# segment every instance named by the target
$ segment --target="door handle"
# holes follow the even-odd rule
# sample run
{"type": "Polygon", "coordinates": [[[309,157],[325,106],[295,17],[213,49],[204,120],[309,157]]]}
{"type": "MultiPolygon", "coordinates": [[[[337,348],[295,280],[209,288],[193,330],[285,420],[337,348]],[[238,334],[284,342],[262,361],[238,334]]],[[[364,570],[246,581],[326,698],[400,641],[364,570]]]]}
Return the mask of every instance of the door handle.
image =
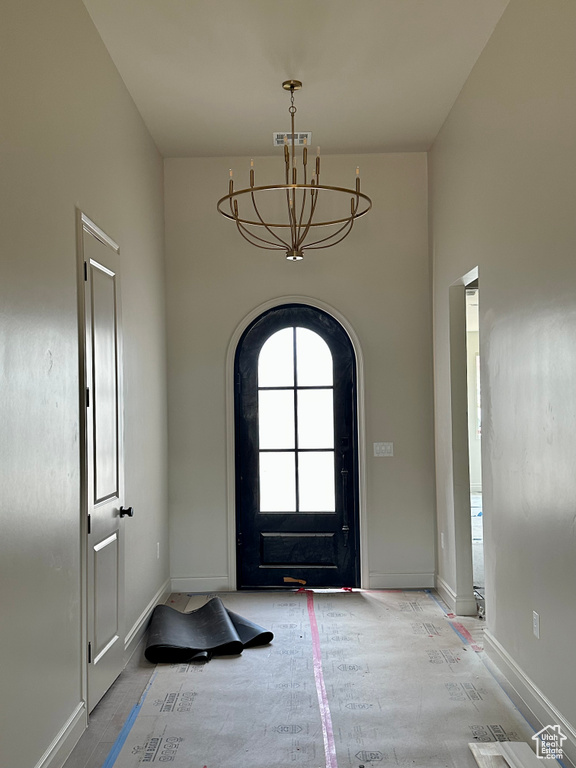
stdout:
{"type": "Polygon", "coordinates": [[[126,516],[131,517],[135,516],[134,515],[134,511],[133,507],[130,507],[126,508],[122,506],[120,508],[120,517],[122,518],[126,516]]]}
{"type": "MultiPolygon", "coordinates": [[[[342,488],[343,521],[342,529],[344,540],[344,547],[347,547],[350,528],[348,524],[349,520],[348,513],[348,471],[343,466],[341,470],[342,488]]],[[[343,457],[343,464],[344,462],[344,455],[343,457]]]]}

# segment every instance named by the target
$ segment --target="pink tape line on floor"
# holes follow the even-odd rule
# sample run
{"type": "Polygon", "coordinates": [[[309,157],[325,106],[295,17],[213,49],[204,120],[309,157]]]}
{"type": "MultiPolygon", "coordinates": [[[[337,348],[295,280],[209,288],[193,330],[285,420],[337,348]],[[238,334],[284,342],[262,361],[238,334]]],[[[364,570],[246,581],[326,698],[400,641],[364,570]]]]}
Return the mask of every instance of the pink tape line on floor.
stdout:
{"type": "Polygon", "coordinates": [[[314,674],[321,719],[326,763],[326,768],[338,768],[337,764],[336,751],[331,716],[324,680],[321,655],[320,641],[314,606],[314,595],[312,591],[306,591],[308,612],[312,637],[314,674]]]}
{"type": "Polygon", "coordinates": [[[475,652],[479,652],[484,651],[482,647],[475,643],[474,639],[465,627],[460,623],[455,622],[451,622],[452,626],[454,627],[460,636],[464,638],[470,645],[475,652]]]}

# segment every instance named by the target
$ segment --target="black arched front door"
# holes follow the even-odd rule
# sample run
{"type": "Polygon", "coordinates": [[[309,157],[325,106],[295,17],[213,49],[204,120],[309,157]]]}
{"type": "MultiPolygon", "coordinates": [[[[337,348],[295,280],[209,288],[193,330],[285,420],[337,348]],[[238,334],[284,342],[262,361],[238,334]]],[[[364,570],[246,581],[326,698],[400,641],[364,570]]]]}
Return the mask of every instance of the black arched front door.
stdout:
{"type": "Polygon", "coordinates": [[[236,488],[238,588],[293,587],[304,583],[310,587],[358,586],[359,580],[358,492],[355,353],[347,333],[333,317],[315,307],[293,304],[270,309],[248,326],[237,347],[235,365],[236,488]]]}

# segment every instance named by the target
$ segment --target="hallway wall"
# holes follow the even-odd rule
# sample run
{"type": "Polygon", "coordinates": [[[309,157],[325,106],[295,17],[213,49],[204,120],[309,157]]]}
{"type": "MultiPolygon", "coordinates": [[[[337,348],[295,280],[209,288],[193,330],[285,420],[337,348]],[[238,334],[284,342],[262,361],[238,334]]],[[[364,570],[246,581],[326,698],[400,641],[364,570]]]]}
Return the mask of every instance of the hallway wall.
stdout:
{"type": "MultiPolygon", "coordinates": [[[[325,303],[343,315],[358,336],[365,361],[366,428],[363,448],[366,452],[367,587],[431,586],[434,572],[434,512],[429,271],[427,245],[427,185],[426,154],[351,156],[327,156],[322,159],[323,183],[338,185],[347,179],[353,184],[356,165],[360,164],[363,189],[373,198],[374,208],[343,243],[329,250],[310,252],[302,262],[288,262],[282,253],[262,251],[243,241],[233,224],[216,213],[216,201],[228,191],[228,169],[233,167],[238,184],[248,177],[250,158],[168,159],[165,164],[169,363],[170,500],[172,584],[175,589],[225,589],[235,582],[235,571],[228,559],[227,497],[226,356],[234,332],[248,314],[267,301],[284,296],[306,296],[325,303]],[[374,441],[394,441],[394,458],[374,458],[374,441]]],[[[255,159],[257,184],[272,183],[284,166],[280,155],[255,159]]]]}
{"type": "Polygon", "coordinates": [[[576,754],[576,667],[573,660],[573,640],[576,635],[576,534],[574,457],[576,453],[576,63],[576,4],[570,0],[512,0],[469,78],[430,153],[430,191],[434,284],[434,297],[438,531],[445,534],[446,548],[439,550],[439,576],[456,591],[450,431],[448,288],[475,267],[479,266],[480,300],[480,347],[483,408],[482,445],[488,651],[545,721],[558,724],[571,741],[572,760],[576,754]],[[540,640],[532,632],[533,610],[540,614],[540,640]]]}
{"type": "Polygon", "coordinates": [[[0,472],[0,585],[1,591],[0,652],[3,696],[0,702],[0,765],[4,768],[34,768],[47,765],[58,750],[59,737],[79,735],[86,719],[81,700],[81,612],[78,353],[76,265],[76,206],[81,209],[120,244],[123,275],[122,297],[125,344],[126,499],[137,511],[126,527],[126,634],[168,579],[166,479],[166,418],[162,161],[80,0],[4,0],[0,30],[0,81],[2,170],[0,176],[0,229],[2,236],[0,279],[0,472]],[[161,542],[161,558],[156,560],[157,541],[161,542]]]}

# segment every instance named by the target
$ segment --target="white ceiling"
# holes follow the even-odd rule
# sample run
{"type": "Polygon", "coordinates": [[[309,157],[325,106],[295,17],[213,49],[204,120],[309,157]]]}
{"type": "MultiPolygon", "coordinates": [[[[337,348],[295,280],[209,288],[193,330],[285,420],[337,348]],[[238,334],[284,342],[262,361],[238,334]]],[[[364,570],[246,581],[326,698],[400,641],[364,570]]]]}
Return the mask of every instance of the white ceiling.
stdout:
{"type": "Polygon", "coordinates": [[[289,130],[289,94],[281,88],[282,81],[292,78],[303,80],[304,88],[296,94],[296,130],[312,130],[312,141],[327,153],[361,153],[428,150],[509,0],[245,0],[83,0],[161,153],[168,157],[248,155],[273,155],[272,132],[289,130]]]}

